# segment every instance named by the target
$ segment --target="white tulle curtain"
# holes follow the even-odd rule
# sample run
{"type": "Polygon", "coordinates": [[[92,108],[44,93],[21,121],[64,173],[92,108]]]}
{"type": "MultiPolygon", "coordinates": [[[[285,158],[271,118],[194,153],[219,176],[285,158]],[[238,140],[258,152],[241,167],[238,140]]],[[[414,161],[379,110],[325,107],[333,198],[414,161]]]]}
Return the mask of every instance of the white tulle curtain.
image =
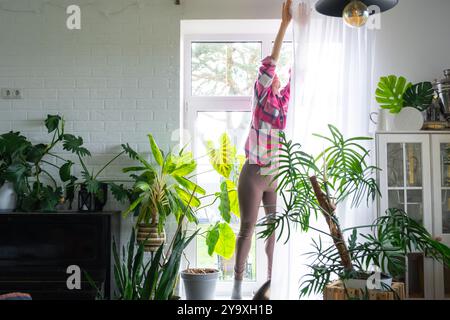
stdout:
{"type": "MultiPolygon", "coordinates": [[[[315,154],[323,150],[322,140],[312,136],[313,133],[328,134],[328,124],[333,124],[347,136],[365,136],[370,135],[369,115],[372,101],[372,75],[374,47],[375,46],[374,31],[366,28],[355,29],[345,26],[342,19],[322,16],[313,9],[316,0],[303,0],[311,9],[310,19],[306,25],[299,24],[298,1],[293,4],[294,28],[294,41],[293,92],[289,113],[288,126],[286,131],[288,138],[300,143],[307,152],[315,154]]],[[[308,270],[305,266],[306,261],[303,254],[311,249],[311,233],[294,232],[286,245],[283,237],[276,245],[275,252],[271,293],[272,299],[298,299],[300,279],[308,270]]],[[[372,221],[374,217],[373,208],[362,207],[354,211],[348,206],[344,205],[337,209],[344,226],[360,225],[372,221]]],[[[326,230],[325,222],[321,218],[313,222],[314,226],[326,230]]],[[[320,299],[322,296],[310,296],[309,299],[320,299]]]]}

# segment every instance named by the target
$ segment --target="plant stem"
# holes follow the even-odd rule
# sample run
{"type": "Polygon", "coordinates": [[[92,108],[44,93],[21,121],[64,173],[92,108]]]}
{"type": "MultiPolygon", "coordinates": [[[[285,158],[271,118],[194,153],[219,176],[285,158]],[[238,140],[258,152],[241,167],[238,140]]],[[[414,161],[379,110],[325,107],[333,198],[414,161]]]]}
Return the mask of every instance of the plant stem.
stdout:
{"type": "Polygon", "coordinates": [[[342,265],[347,272],[355,270],[351,261],[351,257],[346,244],[345,240],[338,224],[330,217],[335,215],[334,214],[336,208],[335,207],[327,196],[322,191],[316,176],[312,176],[310,179],[312,185],[317,199],[321,207],[329,215],[323,214],[329,227],[335,245],[339,253],[341,260],[342,265]]]}
{"type": "Polygon", "coordinates": [[[55,187],[56,188],[57,188],[57,184],[56,180],[52,177],[50,173],[43,169],[42,168],[41,172],[45,173],[52,181],[55,187]]]}
{"type": "Polygon", "coordinates": [[[123,151],[117,155],[101,168],[94,177],[95,180],[101,173],[102,172],[112,163],[118,158],[126,152],[124,151],[123,151]]]}

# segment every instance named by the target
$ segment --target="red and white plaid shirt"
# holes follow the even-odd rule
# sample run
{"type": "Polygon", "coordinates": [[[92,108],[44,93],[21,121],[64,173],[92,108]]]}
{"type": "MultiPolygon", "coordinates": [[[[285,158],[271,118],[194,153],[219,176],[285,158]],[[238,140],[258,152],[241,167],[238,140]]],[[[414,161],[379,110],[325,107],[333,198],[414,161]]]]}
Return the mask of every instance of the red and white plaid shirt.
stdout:
{"type": "Polygon", "coordinates": [[[290,96],[290,79],[286,86],[277,94],[272,91],[272,84],[275,74],[276,65],[274,60],[269,56],[262,60],[262,64],[259,70],[259,75],[254,87],[254,91],[252,109],[252,118],[250,131],[245,146],[245,152],[250,164],[256,164],[263,167],[270,165],[273,158],[277,156],[279,148],[279,134],[280,130],[284,130],[286,126],[288,108],[290,96]]]}

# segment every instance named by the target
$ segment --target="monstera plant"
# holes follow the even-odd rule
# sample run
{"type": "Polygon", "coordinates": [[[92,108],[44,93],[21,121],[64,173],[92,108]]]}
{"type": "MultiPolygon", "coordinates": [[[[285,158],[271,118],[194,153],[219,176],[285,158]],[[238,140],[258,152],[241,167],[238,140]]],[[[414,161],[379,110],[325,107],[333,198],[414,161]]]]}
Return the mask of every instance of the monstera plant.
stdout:
{"type": "Polygon", "coordinates": [[[230,225],[232,221],[232,214],[238,219],[240,216],[237,188],[239,175],[245,160],[245,156],[237,154],[236,147],[232,144],[228,135],[225,133],[221,135],[217,148],[213,141],[207,141],[206,146],[210,162],[213,168],[218,175],[218,183],[221,189],[213,194],[214,199],[213,203],[219,201],[218,207],[221,219],[214,224],[208,229],[206,237],[206,243],[208,248],[208,252],[211,256],[215,253],[229,260],[233,256],[235,248],[236,237],[234,232],[230,225]]]}
{"type": "Polygon", "coordinates": [[[433,85],[429,82],[421,82],[414,85],[406,80],[406,78],[402,76],[398,77],[394,75],[391,75],[386,77],[381,77],[376,92],[376,100],[380,105],[382,109],[386,109],[395,114],[399,113],[403,107],[412,107],[417,109],[420,111],[425,111],[431,104],[434,94],[433,85]]]}

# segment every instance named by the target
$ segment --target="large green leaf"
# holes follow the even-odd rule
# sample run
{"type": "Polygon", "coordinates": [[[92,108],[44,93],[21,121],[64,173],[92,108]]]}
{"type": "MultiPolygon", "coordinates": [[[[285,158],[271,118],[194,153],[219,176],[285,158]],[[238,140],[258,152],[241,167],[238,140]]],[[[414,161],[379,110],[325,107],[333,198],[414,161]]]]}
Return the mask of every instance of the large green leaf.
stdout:
{"type": "Polygon", "coordinates": [[[390,110],[391,113],[399,113],[404,106],[404,98],[403,96],[406,91],[412,84],[407,82],[406,78],[401,76],[397,78],[396,76],[392,75],[386,77],[381,77],[378,87],[376,91],[376,101],[380,104],[381,108],[385,109],[390,110]]]}
{"type": "Polygon", "coordinates": [[[197,167],[197,164],[191,152],[185,152],[178,156],[172,155],[172,161],[174,162],[175,166],[170,174],[184,177],[194,172],[197,167]]]}
{"type": "Polygon", "coordinates": [[[128,199],[129,201],[129,190],[122,184],[119,185],[115,183],[108,183],[109,186],[112,194],[117,201],[121,203],[125,203],[128,199]]]}
{"type": "Polygon", "coordinates": [[[31,145],[27,138],[21,135],[20,132],[11,132],[0,135],[0,157],[1,161],[4,161],[8,165],[12,164],[14,161],[23,159],[25,157],[24,153],[31,145]]]}
{"type": "Polygon", "coordinates": [[[163,166],[164,158],[162,152],[156,143],[153,136],[152,135],[148,135],[150,145],[153,156],[156,162],[161,166],[163,166]]]}
{"type": "Polygon", "coordinates": [[[206,192],[203,188],[191,181],[183,177],[179,176],[174,176],[175,180],[182,186],[188,190],[205,196],[206,192]]]}
{"type": "Polygon", "coordinates": [[[230,206],[230,211],[234,214],[239,218],[240,218],[240,209],[239,205],[238,194],[236,186],[234,182],[230,180],[226,180],[225,182],[227,185],[228,195],[230,206]]]}
{"type": "Polygon", "coordinates": [[[72,176],[71,175],[71,170],[74,163],[72,161],[68,161],[60,167],[59,172],[60,177],[63,182],[66,182],[70,180],[72,176]]]}
{"type": "Polygon", "coordinates": [[[222,182],[220,187],[221,189],[220,193],[218,194],[220,202],[219,205],[219,210],[222,217],[229,224],[231,220],[231,216],[230,212],[231,212],[229,195],[228,193],[228,189],[226,181],[225,181],[223,182],[222,182]]]}
{"type": "Polygon", "coordinates": [[[231,141],[228,135],[225,133],[220,136],[219,146],[216,150],[213,141],[208,141],[206,144],[207,151],[211,164],[216,171],[221,175],[227,179],[229,178],[233,168],[236,156],[236,149],[234,145],[232,145],[231,141]]]}
{"type": "Polygon", "coordinates": [[[190,193],[189,193],[177,186],[176,185],[175,189],[178,195],[185,205],[189,205],[191,207],[199,207],[201,203],[199,199],[190,193]]]}
{"type": "Polygon", "coordinates": [[[48,130],[48,133],[50,133],[54,131],[58,128],[60,121],[62,120],[60,116],[58,115],[48,115],[46,120],[45,121],[45,125],[48,130]]]}
{"type": "Polygon", "coordinates": [[[32,163],[36,163],[40,162],[45,154],[47,149],[47,145],[43,144],[38,144],[34,146],[30,147],[27,152],[26,159],[27,161],[32,163]]]}
{"type": "Polygon", "coordinates": [[[431,82],[422,82],[414,85],[408,88],[405,93],[403,97],[405,102],[405,106],[410,106],[415,108],[420,111],[424,111],[431,105],[434,95],[434,91],[433,86],[431,82]]]}
{"type": "Polygon", "coordinates": [[[216,244],[214,252],[226,259],[231,259],[235,251],[236,237],[234,232],[228,223],[219,223],[218,225],[219,237],[216,244]]]}
{"type": "Polygon", "coordinates": [[[69,134],[65,134],[63,137],[64,141],[63,142],[63,149],[74,153],[81,157],[87,156],[91,155],[90,151],[83,147],[82,146],[84,142],[83,141],[82,137],[77,137],[73,135],[69,134]]]}
{"type": "Polygon", "coordinates": [[[220,236],[219,228],[219,224],[218,223],[208,229],[206,237],[206,244],[208,248],[208,253],[211,257],[214,254],[216,246],[220,236]]]}

